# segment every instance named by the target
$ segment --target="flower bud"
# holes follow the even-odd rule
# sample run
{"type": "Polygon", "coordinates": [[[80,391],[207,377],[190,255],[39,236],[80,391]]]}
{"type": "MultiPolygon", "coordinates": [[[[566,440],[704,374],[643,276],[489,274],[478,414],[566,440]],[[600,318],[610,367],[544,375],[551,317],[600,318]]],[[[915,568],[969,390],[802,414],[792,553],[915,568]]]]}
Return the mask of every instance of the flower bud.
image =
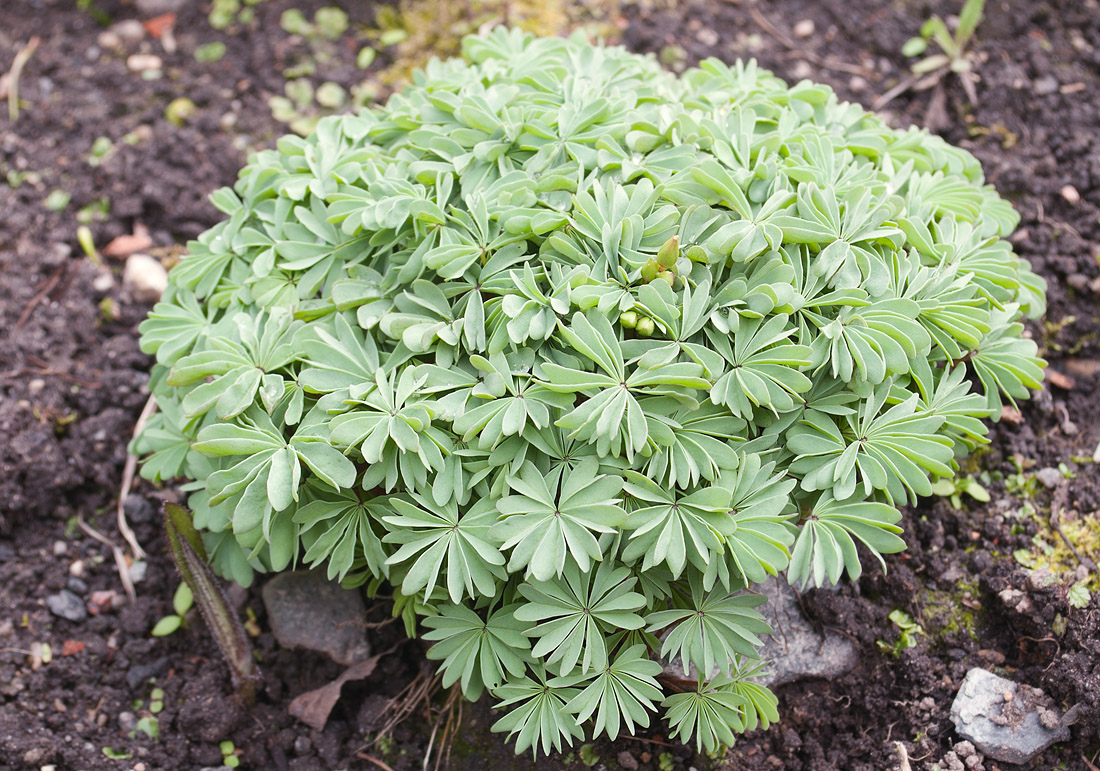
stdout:
{"type": "Polygon", "coordinates": [[[649,337],[653,335],[656,329],[655,325],[652,319],[644,317],[637,320],[636,331],[641,337],[649,337]]]}
{"type": "Polygon", "coordinates": [[[619,316],[620,323],[623,327],[632,329],[635,328],[639,320],[637,313],[633,311],[626,311],[619,316]]]}
{"type": "Polygon", "coordinates": [[[673,236],[664,243],[657,254],[657,261],[662,268],[669,269],[674,267],[679,256],[679,240],[678,236],[673,236]]]}

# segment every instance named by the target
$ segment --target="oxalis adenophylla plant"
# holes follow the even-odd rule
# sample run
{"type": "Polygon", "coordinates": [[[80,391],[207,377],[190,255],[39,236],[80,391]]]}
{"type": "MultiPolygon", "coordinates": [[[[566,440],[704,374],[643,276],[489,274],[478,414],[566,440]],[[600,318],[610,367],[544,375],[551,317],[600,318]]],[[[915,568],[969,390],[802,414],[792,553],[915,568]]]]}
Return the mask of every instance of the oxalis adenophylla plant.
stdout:
{"type": "Polygon", "coordinates": [[[495,728],[514,737],[517,751],[560,749],[585,735],[632,733],[662,713],[674,735],[708,750],[732,743],[735,733],[777,720],[774,696],[753,681],[764,624],[752,586],[777,573],[801,588],[860,575],[860,549],[875,558],[904,549],[897,511],[957,472],[956,461],[987,439],[984,420],[1040,385],[1042,363],[1019,320],[1042,313],[1044,284],[1003,240],[1018,218],[987,184],[973,156],[921,131],[898,131],[809,81],[791,87],[753,65],[710,60],[679,78],[624,50],[499,30],[464,42],[466,61],[434,62],[384,107],[323,120],[309,138],[286,137],[251,159],[235,187],[212,196],[227,218],[189,245],[190,253],[172,272],[169,292],[142,326],[142,347],[157,356],[152,386],[161,410],[138,441],[147,479],[188,478],[189,506],[216,569],[245,585],[259,572],[315,565],[348,586],[389,584],[408,630],[430,640],[446,684],[475,699],[488,691],[503,712],[495,728]],[[665,676],[659,658],[683,673],[665,676]]]}

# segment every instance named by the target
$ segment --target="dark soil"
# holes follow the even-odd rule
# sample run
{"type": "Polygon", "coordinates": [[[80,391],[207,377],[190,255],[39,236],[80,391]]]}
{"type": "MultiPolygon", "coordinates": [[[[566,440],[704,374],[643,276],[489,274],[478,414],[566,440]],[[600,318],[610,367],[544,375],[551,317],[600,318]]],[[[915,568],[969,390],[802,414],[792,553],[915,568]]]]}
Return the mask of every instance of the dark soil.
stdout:
{"type": "MultiPolygon", "coordinates": [[[[309,50],[279,29],[279,13],[291,6],[311,13],[324,2],[275,0],[259,4],[256,22],[224,33],[210,29],[202,3],[183,3],[174,27],[175,53],[148,34],[116,51],[98,47],[99,26],[91,13],[63,0],[4,0],[0,6],[0,73],[33,35],[42,40],[18,82],[24,105],[16,125],[0,116],[0,620],[0,769],[194,769],[221,764],[220,741],[231,740],[250,769],[420,768],[445,696],[422,705],[383,742],[371,743],[385,719],[388,700],[432,672],[418,643],[399,644],[404,634],[395,623],[370,632],[375,650],[393,649],[370,680],[348,685],[325,731],[313,731],[286,714],[290,699],[337,676],[341,668],[316,655],[280,650],[267,629],[257,586],[237,596],[243,614],[255,613],[264,685],[255,708],[237,705],[224,666],[198,619],[168,638],[151,638],[149,631],[170,609],[177,578],[166,562],[157,511],[174,492],[137,484],[125,510],[150,558],[134,604],[125,600],[109,549],[80,530],[76,517],[121,544],[113,517],[128,440],[145,400],[148,360],[137,348],[136,326],[148,310],[121,290],[117,261],[110,288],[76,243],[77,210],[105,197],[110,211],[89,225],[99,246],[143,223],[151,232],[154,254],[170,264],[183,244],[219,219],[205,196],[233,180],[249,149],[268,146],[286,129],[271,118],[266,99],[283,92],[283,70],[309,50]],[[52,614],[45,599],[66,588],[98,611],[75,623],[52,614]],[[131,730],[148,712],[152,688],[165,691],[157,741],[131,730]],[[127,68],[126,57],[140,51],[162,57],[163,76],[149,81],[127,68]],[[181,127],[163,117],[168,102],[185,95],[198,109],[181,127]],[[218,62],[198,63],[193,50],[209,41],[224,41],[228,53],[218,62]],[[94,167],[87,161],[97,136],[111,139],[113,150],[94,167]],[[43,204],[52,189],[72,195],[68,207],[56,213],[43,204]]],[[[834,681],[809,681],[780,688],[781,724],[741,739],[724,763],[728,768],[874,770],[898,767],[901,741],[914,769],[933,768],[958,740],[947,716],[950,702],[968,668],[984,666],[1046,691],[1064,708],[1081,705],[1072,740],[1041,755],[1034,768],[1092,769],[1100,744],[1100,600],[1076,610],[1067,601],[1065,580],[1039,587],[1013,558],[1055,509],[1063,522],[1078,519],[1100,533],[1100,480],[1090,459],[1099,439],[1100,338],[1098,260],[1100,249],[1100,5],[1094,0],[1027,1],[989,0],[980,33],[979,104],[971,107],[957,81],[946,80],[946,138],[975,152],[992,181],[1023,215],[1015,246],[1049,282],[1049,313],[1029,330],[1060,377],[1022,410],[1021,422],[1002,421],[970,471],[987,473],[990,504],[967,500],[959,511],[937,498],[906,514],[911,549],[855,584],[804,597],[813,619],[856,640],[863,654],[857,670],[834,681]],[[922,623],[927,633],[895,657],[877,644],[898,639],[887,614],[898,607],[922,623]],[[1064,463],[1068,476],[1052,490],[1035,483],[1033,472],[1064,463]],[[1027,485],[1005,485],[1022,463],[1027,485]],[[1035,516],[1013,516],[1027,503],[1035,516]]],[[[957,2],[849,0],[696,1],[621,9],[622,42],[682,67],[705,57],[753,57],[789,81],[808,77],[831,84],[843,98],[870,104],[908,73],[900,48],[931,12],[949,14],[957,2]],[[806,18],[814,22],[812,35],[797,38],[793,27],[806,18]]],[[[486,702],[464,706],[450,760],[455,769],[533,768],[488,730],[494,718],[486,702]]],[[[712,761],[668,745],[657,724],[646,739],[598,742],[591,748],[604,768],[656,769],[664,751],[676,768],[711,767],[712,761]]],[[[353,25],[315,77],[351,86],[364,76],[353,67],[359,45],[353,25]]],[[[932,94],[908,92],[885,106],[895,124],[925,123],[932,94]]],[[[139,17],[130,2],[99,0],[92,5],[115,20],[139,17]]],[[[368,3],[346,2],[354,23],[369,23],[374,15],[368,3]]],[[[538,762],[538,768],[585,767],[575,755],[538,762]]],[[[1097,568],[1085,557],[1082,575],[1097,568]]]]}

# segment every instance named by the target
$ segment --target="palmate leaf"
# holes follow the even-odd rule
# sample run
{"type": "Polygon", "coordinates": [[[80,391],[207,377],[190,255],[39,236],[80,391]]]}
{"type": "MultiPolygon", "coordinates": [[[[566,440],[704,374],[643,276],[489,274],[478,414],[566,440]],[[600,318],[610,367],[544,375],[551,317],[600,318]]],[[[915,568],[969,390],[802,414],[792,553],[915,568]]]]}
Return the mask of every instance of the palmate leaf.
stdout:
{"type": "Polygon", "coordinates": [[[801,422],[787,431],[787,448],[797,456],[790,466],[791,473],[802,476],[801,487],[806,490],[830,490],[837,499],[851,498],[860,488],[864,497],[876,490],[882,490],[890,502],[910,500],[915,504],[917,495],[931,495],[930,473],[946,477],[952,475],[953,441],[935,432],[944,422],[944,417],[917,411],[918,395],[914,394],[902,402],[882,409],[890,393],[890,383],[879,386],[871,398],[861,404],[858,414],[842,416],[839,422],[830,416],[815,410],[807,411],[801,422]]]}
{"type": "Polygon", "coordinates": [[[984,338],[970,359],[970,365],[982,384],[989,409],[997,414],[1002,406],[1002,395],[1011,405],[1016,406],[1016,399],[1029,398],[1029,389],[1041,388],[1043,377],[1042,369],[1047,362],[1037,356],[1037,346],[1034,341],[1020,337],[1024,326],[1018,322],[1008,322],[1014,315],[1014,309],[1006,309],[1000,312],[994,311],[992,319],[992,331],[984,338]]]}
{"type": "Polygon", "coordinates": [[[652,480],[683,489],[698,485],[704,480],[714,483],[724,471],[738,466],[738,455],[735,447],[745,426],[743,421],[734,417],[723,407],[707,403],[694,410],[682,408],[667,416],[658,411],[660,405],[646,400],[642,404],[649,422],[649,434],[656,446],[645,467],[645,476],[652,480]]]}
{"type": "Polygon", "coordinates": [[[710,388],[710,382],[701,377],[703,367],[694,363],[674,363],[655,369],[636,368],[628,374],[619,339],[607,319],[599,314],[584,315],[576,313],[569,327],[561,326],[560,333],[573,349],[595,363],[600,372],[591,373],[549,362],[542,364],[545,387],[561,393],[587,393],[589,397],[555,423],[572,431],[569,436],[596,444],[600,455],[621,454],[630,460],[645,448],[648,438],[648,423],[638,400],[639,395],[670,395],[694,404],[691,390],[710,388]]]}
{"type": "Polygon", "coordinates": [[[482,595],[495,596],[496,582],[505,578],[504,559],[500,552],[498,542],[490,538],[489,530],[497,515],[491,501],[481,500],[461,515],[457,503],[453,498],[441,507],[426,497],[413,493],[410,501],[395,496],[387,500],[397,515],[383,517],[383,521],[392,528],[383,541],[402,545],[386,562],[390,565],[402,565],[404,573],[401,583],[401,593],[412,595],[423,591],[425,597],[431,598],[441,572],[445,575],[443,587],[453,603],[460,603],[465,595],[475,598],[482,595]]]}
{"type": "Polygon", "coordinates": [[[608,659],[607,637],[620,630],[640,629],[645,622],[636,612],[646,605],[645,597],[632,590],[637,581],[626,567],[613,567],[609,561],[603,561],[592,573],[583,573],[573,564],[569,565],[561,578],[549,581],[521,584],[519,592],[528,602],[515,610],[516,619],[535,624],[524,632],[536,641],[531,655],[561,675],[568,675],[578,667],[581,674],[606,667],[608,659]]]}
{"type": "Polygon", "coordinates": [[[727,519],[720,528],[725,541],[727,561],[731,575],[747,584],[764,582],[769,575],[776,575],[787,566],[789,557],[788,549],[794,542],[794,534],[791,525],[790,494],[798,482],[775,472],[775,462],[763,463],[758,454],[742,454],[736,471],[725,474],[719,483],[733,490],[727,519]]]}
{"type": "Polygon", "coordinates": [[[707,591],[699,578],[690,581],[690,594],[683,607],[674,607],[646,615],[647,631],[656,632],[667,629],[661,649],[661,656],[673,662],[679,660],[686,677],[693,667],[702,679],[711,679],[716,671],[729,675],[733,673],[740,657],[757,658],[757,649],[762,643],[758,636],[770,634],[772,630],[762,615],[752,609],[766,602],[766,597],[758,594],[724,594],[717,591],[707,591]]]}
{"type": "Polygon", "coordinates": [[[728,337],[708,328],[707,337],[726,360],[729,368],[714,384],[710,392],[710,400],[717,405],[724,405],[736,416],[750,419],[756,407],[764,408],[776,414],[792,410],[800,400],[798,395],[808,390],[813,382],[798,370],[811,364],[809,347],[789,342],[788,338],[795,332],[786,315],[776,315],[764,320],[755,320],[743,323],[731,345],[728,337]]]}
{"type": "Polygon", "coordinates": [[[771,723],[778,721],[777,699],[768,689],[745,679],[744,672],[732,677],[722,676],[709,680],[700,680],[695,690],[672,694],[662,702],[673,735],[686,744],[691,737],[695,736],[697,751],[712,754],[734,743],[735,734],[754,729],[759,725],[766,730],[771,723]]]}
{"type": "Polygon", "coordinates": [[[646,571],[660,564],[667,564],[674,578],[678,578],[689,564],[703,572],[722,554],[724,548],[721,531],[726,522],[732,498],[732,491],[719,485],[706,486],[689,493],[665,489],[634,471],[625,471],[625,492],[640,502],[640,507],[630,511],[627,528],[633,531],[621,557],[627,561],[642,560],[641,570],[646,571]]]}
{"type": "Polygon", "coordinates": [[[335,494],[329,491],[320,490],[315,497],[297,508],[292,521],[300,527],[300,536],[307,549],[302,560],[311,567],[325,562],[328,579],[342,581],[361,558],[370,572],[376,578],[387,574],[386,555],[376,528],[391,510],[383,501],[364,501],[350,490],[335,494]]]}
{"type": "MultiPolygon", "coordinates": [[[[595,673],[582,692],[573,697],[565,706],[566,710],[575,713],[578,724],[594,717],[594,735],[604,733],[612,740],[616,739],[623,723],[633,735],[636,725],[646,728],[649,724],[649,712],[654,711],[663,694],[655,678],[662,670],[661,665],[649,658],[645,646],[639,644],[623,649],[606,666],[595,673]]],[[[556,678],[551,684],[566,686],[582,685],[586,682],[583,675],[556,678]]]]}
{"type": "Polygon", "coordinates": [[[488,612],[485,618],[467,607],[448,603],[438,607],[439,615],[426,617],[423,624],[428,630],[423,636],[425,640],[436,641],[427,652],[428,659],[442,660],[443,686],[448,688],[458,681],[465,696],[472,701],[478,700],[485,689],[493,690],[501,687],[509,676],[516,678],[523,676],[531,662],[527,652],[530,647],[529,639],[522,633],[526,626],[512,615],[519,605],[506,606],[488,612]]]}
{"type": "Polygon", "coordinates": [[[520,754],[530,748],[536,757],[540,747],[544,755],[549,755],[551,748],[558,752],[570,745],[575,738],[583,738],[584,733],[575,716],[566,710],[565,706],[578,692],[577,688],[554,682],[553,677],[548,680],[545,670],[536,665],[533,669],[533,679],[530,675],[512,679],[492,692],[499,699],[496,708],[506,710],[504,715],[492,725],[492,732],[507,732],[509,738],[515,738],[516,753],[520,754]]]}
{"type": "Polygon", "coordinates": [[[845,570],[853,581],[861,575],[862,568],[856,548],[856,540],[866,545],[885,571],[885,563],[881,555],[899,552],[905,549],[905,542],[897,535],[902,529],[895,524],[901,519],[901,514],[894,506],[883,503],[856,499],[836,501],[830,493],[825,493],[818,500],[803,522],[791,555],[787,579],[792,584],[825,586],[825,578],[832,584],[836,584],[845,570]]]}
{"type": "Polygon", "coordinates": [[[492,536],[502,543],[501,551],[512,551],[507,567],[510,573],[527,567],[526,575],[542,581],[561,576],[567,564],[575,564],[587,573],[592,562],[601,560],[603,556],[596,534],[615,532],[626,520],[626,513],[618,503],[624,480],[620,477],[599,474],[596,459],[585,459],[571,473],[560,475],[554,490],[548,486],[546,477],[531,463],[525,464],[519,474],[509,477],[507,483],[513,493],[500,499],[496,505],[502,517],[492,530],[492,536]]]}

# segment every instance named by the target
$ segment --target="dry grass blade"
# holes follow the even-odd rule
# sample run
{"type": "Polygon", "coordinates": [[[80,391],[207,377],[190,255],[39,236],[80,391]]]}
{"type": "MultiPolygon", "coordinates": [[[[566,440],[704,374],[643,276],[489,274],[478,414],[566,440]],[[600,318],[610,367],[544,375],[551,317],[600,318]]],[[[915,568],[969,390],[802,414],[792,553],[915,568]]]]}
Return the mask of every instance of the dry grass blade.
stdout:
{"type": "MultiPolygon", "coordinates": [[[[128,452],[121,483],[116,512],[117,516],[117,528],[130,547],[136,558],[141,559],[145,558],[145,553],[136,538],[126,519],[124,503],[130,492],[137,465],[137,457],[132,453],[128,452]]],[[[147,421],[155,412],[157,407],[155,397],[151,395],[147,401],[133,429],[133,437],[136,438],[143,430],[147,421]]]]}
{"type": "Polygon", "coordinates": [[[19,79],[23,69],[40,44],[41,40],[38,36],[34,36],[23,46],[15,56],[8,74],[8,112],[9,120],[13,124],[19,119],[19,79]]]}
{"type": "Polygon", "coordinates": [[[84,532],[98,541],[111,548],[123,588],[132,603],[136,598],[136,593],[130,571],[130,566],[121,548],[111,540],[85,523],[82,516],[78,515],[77,522],[79,526],[84,532]]]}

